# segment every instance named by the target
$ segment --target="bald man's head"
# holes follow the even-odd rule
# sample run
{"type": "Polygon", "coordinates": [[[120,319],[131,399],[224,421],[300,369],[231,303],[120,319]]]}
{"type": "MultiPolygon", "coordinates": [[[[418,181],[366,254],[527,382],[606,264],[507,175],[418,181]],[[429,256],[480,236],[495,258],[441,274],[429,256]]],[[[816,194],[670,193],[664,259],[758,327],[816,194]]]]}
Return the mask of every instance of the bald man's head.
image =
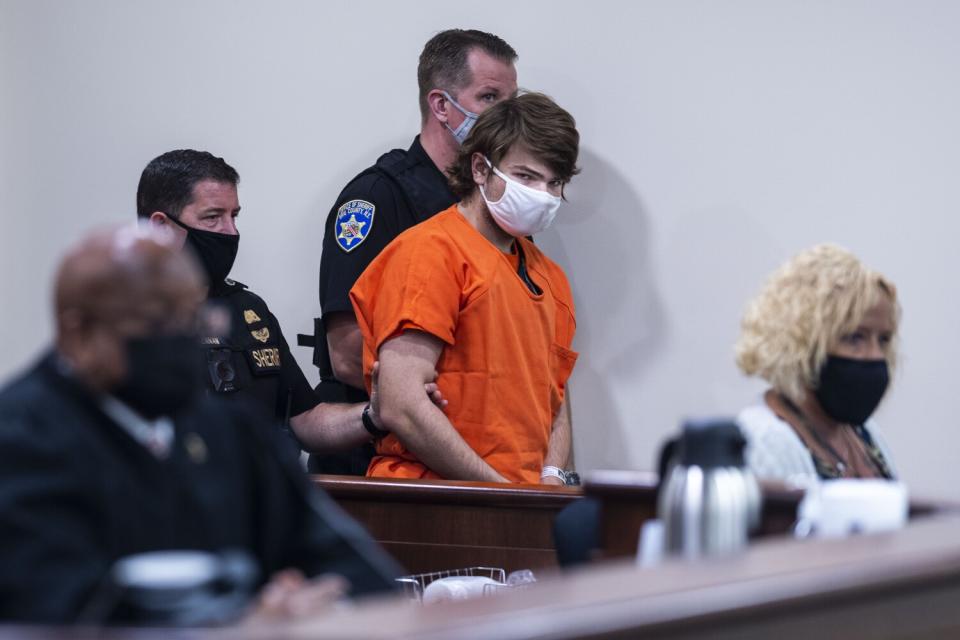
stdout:
{"type": "Polygon", "coordinates": [[[197,266],[189,254],[178,250],[167,233],[151,227],[124,226],[91,234],[68,252],[57,272],[54,298],[58,351],[73,367],[80,378],[97,391],[110,391],[124,379],[128,369],[126,344],[131,339],[167,333],[182,333],[194,327],[197,311],[205,296],[204,282],[197,266]]]}

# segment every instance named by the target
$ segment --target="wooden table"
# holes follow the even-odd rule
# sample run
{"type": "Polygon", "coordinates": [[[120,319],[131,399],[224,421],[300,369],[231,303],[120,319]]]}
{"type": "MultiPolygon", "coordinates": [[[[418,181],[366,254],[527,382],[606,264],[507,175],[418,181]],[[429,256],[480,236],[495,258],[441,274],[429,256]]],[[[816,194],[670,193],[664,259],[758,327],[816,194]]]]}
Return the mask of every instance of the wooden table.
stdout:
{"type": "Polygon", "coordinates": [[[917,520],[900,532],[833,540],[794,540],[775,536],[756,543],[744,553],[724,559],[695,562],[672,561],[651,569],[639,569],[625,561],[592,567],[568,577],[486,599],[419,608],[398,602],[371,603],[339,617],[330,617],[290,629],[285,638],[440,638],[513,640],[595,638],[703,638],[736,639],[960,637],[960,518],[936,516],[917,520]]]}
{"type": "Polygon", "coordinates": [[[552,524],[556,513],[572,501],[583,497],[582,489],[555,486],[421,480],[378,479],[349,476],[314,475],[313,481],[325,491],[346,511],[356,519],[411,573],[415,574],[473,566],[489,566],[507,570],[552,568],[556,566],[555,548],[552,535],[552,524]]]}
{"type": "MultiPolygon", "coordinates": [[[[330,638],[561,640],[587,638],[678,638],[759,639],[960,637],[960,518],[954,505],[913,502],[909,526],[898,532],[833,540],[798,540],[771,533],[791,515],[797,495],[766,486],[771,530],[738,555],[693,562],[671,559],[654,568],[639,569],[628,559],[608,560],[576,572],[546,579],[529,589],[502,592],[490,598],[424,607],[398,598],[360,602],[355,607],[333,609],[310,620],[251,629],[196,630],[177,632],[177,637],[208,640],[330,638]]],[[[517,568],[539,558],[547,565],[553,562],[549,525],[556,510],[581,496],[577,489],[468,483],[382,481],[358,478],[318,477],[317,481],[415,571],[462,566],[462,558],[478,558],[478,563],[517,568]]],[[[599,476],[587,485],[587,492],[619,508],[606,510],[605,525],[636,522],[652,512],[653,476],[599,476]]],[[[0,628],[0,638],[77,638],[77,630],[60,628],[0,628]]],[[[118,630],[81,637],[151,640],[169,637],[170,631],[118,630]]]]}
{"type": "MultiPolygon", "coordinates": [[[[636,552],[640,528],[645,520],[656,517],[657,475],[649,472],[607,471],[589,474],[584,489],[549,486],[427,480],[405,480],[323,475],[313,476],[314,482],[328,493],[412,573],[423,573],[472,566],[492,566],[511,571],[522,568],[541,569],[557,567],[551,526],[558,511],[584,495],[601,502],[601,558],[632,557],[636,552]]],[[[763,502],[760,527],[753,535],[754,540],[789,534],[803,492],[774,483],[761,483],[763,502]]],[[[958,506],[912,500],[911,518],[928,516],[958,506]]]]}
{"type": "MultiPolygon", "coordinates": [[[[671,561],[650,569],[639,569],[630,562],[601,563],[560,579],[474,601],[423,606],[398,599],[372,601],[329,611],[307,621],[246,629],[176,631],[176,637],[203,640],[359,639],[562,640],[605,638],[750,640],[755,639],[798,640],[842,638],[960,638],[960,517],[935,515],[916,519],[902,531],[836,540],[797,540],[773,536],[754,543],[746,552],[726,558],[695,562],[671,561]]],[[[78,638],[76,630],[51,628],[0,628],[0,640],[19,638],[78,638]]],[[[108,640],[151,640],[171,637],[171,631],[118,631],[78,636],[108,640]]]]}

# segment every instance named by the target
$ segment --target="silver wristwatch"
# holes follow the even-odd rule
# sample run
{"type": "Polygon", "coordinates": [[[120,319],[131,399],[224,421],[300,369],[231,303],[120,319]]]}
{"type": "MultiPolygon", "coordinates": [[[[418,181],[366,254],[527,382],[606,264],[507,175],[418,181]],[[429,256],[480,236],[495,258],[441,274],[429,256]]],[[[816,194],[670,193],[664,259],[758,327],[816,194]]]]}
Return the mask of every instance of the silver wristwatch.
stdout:
{"type": "Polygon", "coordinates": [[[560,479],[564,485],[571,486],[580,486],[580,481],[579,474],[574,471],[566,471],[555,466],[547,465],[543,467],[541,474],[541,479],[549,477],[555,477],[560,479]]]}

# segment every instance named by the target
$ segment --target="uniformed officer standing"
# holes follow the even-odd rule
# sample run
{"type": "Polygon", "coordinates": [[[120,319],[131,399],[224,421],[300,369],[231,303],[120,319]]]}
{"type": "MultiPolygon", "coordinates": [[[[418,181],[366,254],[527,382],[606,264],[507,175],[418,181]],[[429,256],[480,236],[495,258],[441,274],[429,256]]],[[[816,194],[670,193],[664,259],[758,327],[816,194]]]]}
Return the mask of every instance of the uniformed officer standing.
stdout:
{"type": "Polygon", "coordinates": [[[185,149],[165,153],[152,160],[142,172],[137,192],[137,217],[170,230],[179,244],[191,247],[205,270],[209,285],[208,300],[226,311],[229,321],[227,334],[202,336],[205,349],[207,388],[213,393],[254,402],[262,407],[282,426],[290,426],[303,448],[309,451],[332,451],[348,449],[369,441],[379,426],[378,418],[366,403],[346,404],[320,403],[290,351],[277,320],[263,300],[244,285],[227,277],[237,254],[240,237],[235,223],[240,210],[237,191],[238,173],[222,159],[207,152],[185,149]]]}
{"type": "MultiPolygon", "coordinates": [[[[456,158],[460,146],[482,111],[517,92],[516,51],[500,37],[482,31],[453,29],[439,33],[427,42],[419,59],[418,72],[421,130],[408,150],[395,149],[381,156],[376,163],[355,177],[342,191],[327,218],[324,233],[318,291],[323,317],[316,320],[314,362],[320,370],[321,385],[318,389],[324,399],[356,402],[365,400],[361,357],[362,337],[347,293],[367,266],[391,240],[408,228],[451,206],[456,200],[448,186],[445,173],[456,158]]],[[[332,473],[364,474],[373,452],[369,445],[346,458],[336,456],[312,457],[310,469],[332,473]]]]}

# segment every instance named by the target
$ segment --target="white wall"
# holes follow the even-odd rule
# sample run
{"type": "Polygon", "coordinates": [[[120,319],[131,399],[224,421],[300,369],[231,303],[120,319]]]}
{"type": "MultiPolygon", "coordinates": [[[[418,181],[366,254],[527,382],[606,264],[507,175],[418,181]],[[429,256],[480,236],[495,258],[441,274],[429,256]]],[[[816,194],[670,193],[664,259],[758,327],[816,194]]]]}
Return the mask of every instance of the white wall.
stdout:
{"type": "MultiPolygon", "coordinates": [[[[538,240],[569,271],[579,308],[579,364],[572,385],[579,467],[651,467],[657,445],[685,414],[734,413],[763,387],[740,376],[731,361],[741,308],[775,266],[803,247],[825,239],[847,245],[899,284],[904,308],[902,370],[880,417],[904,475],[918,494],[958,496],[950,475],[960,451],[960,425],[953,407],[960,350],[953,324],[960,308],[954,274],[960,273],[960,252],[956,252],[960,114],[960,3],[924,1],[582,2],[489,0],[475,5],[443,2],[166,2],[0,0],[0,190],[3,340],[0,378],[27,364],[50,337],[48,289],[58,254],[92,224],[133,219],[135,183],[144,164],[162,151],[188,146],[220,153],[241,172],[242,244],[234,274],[268,299],[291,341],[318,311],[316,288],[323,219],[343,183],[389,147],[407,145],[418,126],[414,65],[423,42],[438,30],[458,25],[498,32],[519,50],[520,85],[550,93],[577,117],[583,138],[582,172],[557,224],[538,240]]],[[[311,378],[308,351],[298,353],[311,378]]]]}

